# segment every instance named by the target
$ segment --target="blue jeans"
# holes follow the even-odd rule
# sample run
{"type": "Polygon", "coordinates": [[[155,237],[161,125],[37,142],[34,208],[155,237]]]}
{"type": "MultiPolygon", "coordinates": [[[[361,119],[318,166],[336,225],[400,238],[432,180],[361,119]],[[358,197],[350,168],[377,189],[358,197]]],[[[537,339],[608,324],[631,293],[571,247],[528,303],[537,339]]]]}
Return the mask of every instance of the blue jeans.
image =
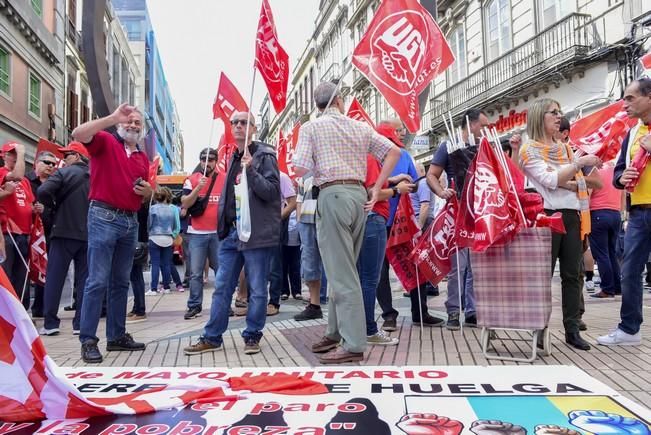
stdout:
{"type": "Polygon", "coordinates": [[[191,257],[190,294],[187,303],[188,310],[195,307],[202,308],[203,294],[203,277],[206,260],[207,258],[210,266],[217,275],[218,264],[219,239],[215,232],[211,234],[192,234],[189,241],[189,252],[191,252],[191,257]]]}
{"type": "Polygon", "coordinates": [[[96,335],[103,303],[106,298],[107,308],[106,331],[107,340],[112,341],[122,337],[126,332],[125,327],[127,300],[130,276],[138,234],[138,225],[136,213],[128,214],[108,210],[91,205],[88,212],[88,267],[89,273],[85,288],[80,321],[80,341],[83,343],[89,340],[99,340],[96,335]]]}
{"type": "Polygon", "coordinates": [[[639,332],[643,319],[643,295],[642,274],[651,250],[651,209],[639,209],[632,207],[630,212],[624,240],[624,257],[622,267],[622,303],[620,313],[621,321],[618,327],[627,334],[635,334],[639,332]]]}
{"type": "Polygon", "coordinates": [[[450,257],[451,261],[451,270],[448,275],[447,293],[448,292],[446,303],[445,301],[447,313],[459,313],[463,308],[467,317],[475,313],[474,293],[472,272],[471,268],[469,250],[467,248],[459,251],[458,255],[460,266],[460,272],[461,280],[463,284],[461,289],[463,298],[462,303],[463,307],[459,306],[459,287],[457,269],[457,257],[456,253],[452,253],[450,257]]]}
{"type": "Polygon", "coordinates": [[[47,278],[44,290],[44,328],[49,329],[59,328],[60,324],[58,313],[63,288],[70,264],[74,260],[74,292],[76,296],[77,309],[73,321],[73,329],[78,330],[80,313],[83,302],[83,290],[88,275],[87,260],[87,242],[78,240],[59,238],[50,238],[49,255],[47,269],[47,278]]]}
{"type": "Polygon", "coordinates": [[[594,260],[597,262],[601,279],[600,287],[603,292],[609,294],[621,293],[621,288],[620,269],[616,253],[616,244],[621,224],[621,218],[619,210],[591,210],[591,232],[589,236],[590,247],[594,260]]]}
{"type": "Polygon", "coordinates": [[[357,262],[357,267],[360,279],[366,322],[366,335],[371,336],[378,332],[377,324],[375,320],[375,306],[376,290],[379,279],[384,257],[387,240],[386,223],[386,219],[380,215],[372,212],[367,216],[364,238],[361,250],[357,262]]]}
{"type": "Polygon", "coordinates": [[[145,296],[145,283],[143,273],[143,265],[139,263],[134,262],[131,269],[130,280],[132,290],[134,298],[133,304],[133,308],[131,312],[137,315],[146,315],[145,296]]]}
{"type": "Polygon", "coordinates": [[[163,284],[164,289],[169,289],[171,278],[170,265],[172,261],[173,247],[171,246],[165,247],[161,247],[149,240],[149,252],[151,263],[151,289],[155,291],[158,289],[159,277],[159,272],[162,272],[163,284]]]}
{"type": "Polygon", "coordinates": [[[220,345],[222,341],[222,334],[227,330],[229,317],[229,310],[234,292],[239,280],[240,271],[244,265],[248,286],[248,308],[246,318],[246,329],[241,333],[244,340],[252,339],[257,341],[261,338],[266,319],[267,292],[270,258],[274,249],[273,247],[238,251],[238,232],[233,228],[227,237],[221,241],[219,251],[219,260],[220,266],[217,272],[215,288],[212,299],[210,318],[204,329],[204,338],[213,345],[220,345]]]}
{"type": "Polygon", "coordinates": [[[283,246],[279,245],[272,248],[272,254],[269,260],[269,273],[268,277],[269,283],[269,304],[279,307],[280,305],[280,300],[283,284],[283,278],[282,274],[283,270],[282,247],[283,246]]]}

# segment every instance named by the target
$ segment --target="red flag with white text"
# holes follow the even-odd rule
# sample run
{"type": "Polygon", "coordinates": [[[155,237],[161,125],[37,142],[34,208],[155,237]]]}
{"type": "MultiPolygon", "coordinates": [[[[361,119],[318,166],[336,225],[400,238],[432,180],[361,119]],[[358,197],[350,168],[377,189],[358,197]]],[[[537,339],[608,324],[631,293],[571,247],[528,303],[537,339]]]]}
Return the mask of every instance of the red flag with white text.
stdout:
{"type": "Polygon", "coordinates": [[[621,144],[628,129],[634,126],[637,121],[628,117],[623,108],[623,99],[610,105],[576,121],[571,126],[569,139],[572,145],[588,154],[593,154],[605,161],[609,161],[615,158],[621,148],[621,144]]]}
{"type": "Polygon", "coordinates": [[[286,173],[292,180],[296,178],[296,174],[294,170],[294,167],[292,162],[298,140],[298,137],[301,124],[296,122],[291,132],[287,137],[283,137],[280,131],[278,150],[278,164],[279,170],[286,173]]]}
{"type": "Polygon", "coordinates": [[[160,164],[160,157],[161,156],[157,155],[150,164],[149,167],[148,177],[148,181],[151,186],[152,190],[157,188],[157,177],[160,164]]]}
{"type": "Polygon", "coordinates": [[[423,280],[418,280],[416,267],[411,257],[411,254],[418,240],[420,233],[415,215],[409,195],[403,194],[400,198],[386,246],[386,257],[388,262],[392,267],[406,291],[410,291],[418,287],[418,281],[423,282],[423,280]]]}
{"type": "Polygon", "coordinates": [[[271,101],[276,113],[280,113],[286,107],[287,90],[289,74],[289,57],[279,42],[271,9],[267,0],[263,0],[260,15],[256,38],[256,44],[255,65],[260,73],[267,87],[271,101]]]}
{"type": "MultiPolygon", "coordinates": [[[[217,164],[218,172],[224,172],[227,170],[230,159],[237,146],[234,142],[227,143],[225,134],[222,134],[219,141],[217,151],[217,164]]],[[[230,131],[230,128],[227,130],[230,131]]]]}
{"type": "Polygon", "coordinates": [[[455,218],[458,210],[458,202],[455,194],[448,200],[446,204],[435,217],[431,224],[423,234],[411,255],[422,277],[436,286],[446,276],[451,269],[451,265],[450,256],[454,253],[456,246],[455,218]]]}
{"type": "Polygon", "coordinates": [[[43,224],[40,215],[35,215],[34,221],[31,230],[29,245],[30,246],[29,257],[29,276],[30,280],[39,285],[44,286],[46,277],[47,265],[48,260],[47,255],[46,242],[43,224]]]}
{"type": "Polygon", "coordinates": [[[348,110],[347,115],[349,117],[356,120],[365,122],[369,124],[375,130],[375,125],[367,113],[357,99],[353,97],[353,100],[348,110]]]}
{"type": "Polygon", "coordinates": [[[224,135],[226,143],[231,144],[235,143],[231,130],[230,119],[234,112],[249,112],[248,106],[238,90],[223,72],[220,75],[217,94],[213,104],[213,119],[221,119],[224,125],[225,130],[224,135]]]}
{"type": "Polygon", "coordinates": [[[416,0],[393,0],[382,1],[366,31],[353,53],[353,63],[379,91],[398,114],[410,132],[415,133],[420,129],[420,117],[418,97],[437,75],[441,73],[454,62],[454,56],[443,34],[429,12],[416,0]]]}
{"type": "Polygon", "coordinates": [[[466,180],[459,205],[459,210],[455,223],[459,248],[470,247],[473,251],[482,252],[492,245],[508,243],[526,223],[522,221],[517,195],[511,188],[505,172],[487,139],[483,138],[480,144],[478,152],[467,173],[466,180]]]}

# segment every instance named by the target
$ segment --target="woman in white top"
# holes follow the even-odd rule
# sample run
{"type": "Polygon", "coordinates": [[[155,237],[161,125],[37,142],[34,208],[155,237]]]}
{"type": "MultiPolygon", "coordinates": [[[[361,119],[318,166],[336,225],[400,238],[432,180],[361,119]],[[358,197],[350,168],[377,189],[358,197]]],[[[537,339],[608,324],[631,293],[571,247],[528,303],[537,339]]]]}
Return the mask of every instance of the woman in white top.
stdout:
{"type": "Polygon", "coordinates": [[[601,165],[600,159],[589,154],[576,159],[569,146],[553,139],[558,132],[562,115],[558,102],[550,99],[539,99],[533,103],[527,114],[527,131],[530,141],[520,148],[519,153],[522,170],[536,189],[543,197],[546,214],[561,212],[566,233],[552,235],[552,271],[554,270],[557,258],[560,262],[560,271],[562,291],[562,308],[566,343],[580,350],[590,350],[590,345],[579,334],[582,311],[582,295],[581,264],[583,253],[583,240],[589,231],[590,224],[588,186],[581,171],[583,167],[601,165]]]}

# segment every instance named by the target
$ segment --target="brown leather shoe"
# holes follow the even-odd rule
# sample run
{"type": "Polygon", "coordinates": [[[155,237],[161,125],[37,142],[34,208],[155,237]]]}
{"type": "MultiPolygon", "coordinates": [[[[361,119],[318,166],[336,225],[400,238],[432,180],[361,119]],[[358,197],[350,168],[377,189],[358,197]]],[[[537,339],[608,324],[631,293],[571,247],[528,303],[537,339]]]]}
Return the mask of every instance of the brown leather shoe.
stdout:
{"type": "Polygon", "coordinates": [[[613,294],[605,293],[604,291],[600,291],[600,292],[589,295],[593,298],[614,298],[614,296],[613,294]]]}
{"type": "Polygon", "coordinates": [[[319,360],[321,364],[338,364],[354,362],[362,361],[364,357],[364,353],[355,353],[347,351],[341,347],[334,349],[321,356],[319,360]]]}
{"type": "Polygon", "coordinates": [[[326,352],[332,349],[336,348],[339,343],[338,341],[332,340],[324,336],[320,341],[312,345],[311,352],[317,353],[321,353],[326,352]]]}

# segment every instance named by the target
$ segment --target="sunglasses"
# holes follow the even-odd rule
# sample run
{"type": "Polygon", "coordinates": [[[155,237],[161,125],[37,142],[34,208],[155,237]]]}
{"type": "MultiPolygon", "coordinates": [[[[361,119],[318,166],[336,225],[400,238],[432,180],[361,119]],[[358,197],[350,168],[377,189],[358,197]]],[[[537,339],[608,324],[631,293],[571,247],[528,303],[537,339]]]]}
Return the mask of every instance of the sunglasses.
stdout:
{"type": "Polygon", "coordinates": [[[74,156],[78,154],[76,153],[67,153],[63,154],[64,159],[70,157],[70,156],[74,156]]]}
{"type": "Polygon", "coordinates": [[[545,111],[545,113],[552,114],[554,116],[563,116],[563,112],[559,110],[555,109],[556,110],[549,111],[545,111]]]}
{"type": "Polygon", "coordinates": [[[247,120],[231,120],[230,122],[232,126],[235,126],[239,124],[243,125],[247,125],[249,121],[247,120]]]}
{"type": "Polygon", "coordinates": [[[41,161],[43,164],[53,167],[57,165],[57,162],[49,161],[41,161]]]}

